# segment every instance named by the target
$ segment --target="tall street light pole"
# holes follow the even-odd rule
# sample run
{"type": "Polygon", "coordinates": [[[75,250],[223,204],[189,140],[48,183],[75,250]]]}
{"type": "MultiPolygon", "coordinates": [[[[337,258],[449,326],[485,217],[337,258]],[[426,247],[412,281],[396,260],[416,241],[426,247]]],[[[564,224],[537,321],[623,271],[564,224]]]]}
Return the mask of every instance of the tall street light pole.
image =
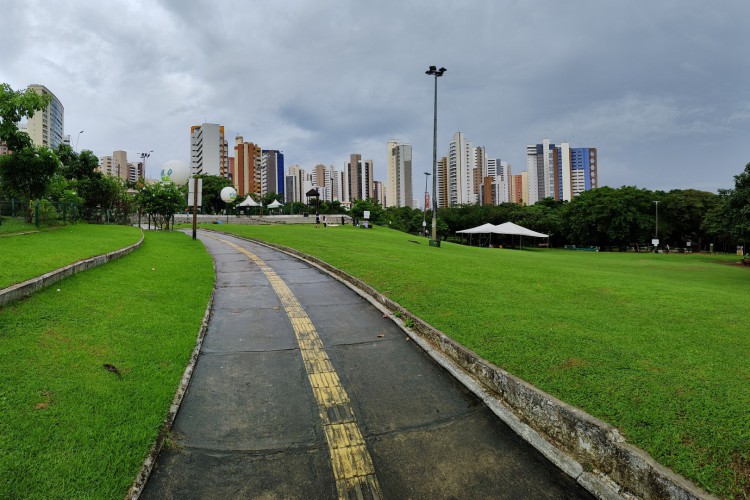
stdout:
{"type": "Polygon", "coordinates": [[[429,195],[428,190],[428,180],[431,173],[429,172],[424,172],[425,176],[426,176],[425,181],[424,203],[423,220],[423,233],[425,233],[425,237],[427,237],[426,232],[426,214],[428,202],[427,196],[429,195]]]}
{"type": "Polygon", "coordinates": [[[433,171],[432,208],[432,239],[431,244],[434,246],[439,246],[439,240],[437,239],[436,218],[437,209],[436,190],[437,179],[436,162],[437,152],[436,154],[437,132],[437,78],[442,76],[446,70],[446,68],[442,67],[438,70],[436,66],[430,66],[426,74],[434,77],[434,114],[433,137],[433,171]]]}
{"type": "Polygon", "coordinates": [[[655,238],[658,242],[658,207],[659,201],[653,201],[655,204],[655,238]]]}
{"type": "Polygon", "coordinates": [[[85,130],[81,130],[77,135],[76,141],[75,152],[77,152],[78,141],[79,141],[80,136],[84,131],[85,130]]]}

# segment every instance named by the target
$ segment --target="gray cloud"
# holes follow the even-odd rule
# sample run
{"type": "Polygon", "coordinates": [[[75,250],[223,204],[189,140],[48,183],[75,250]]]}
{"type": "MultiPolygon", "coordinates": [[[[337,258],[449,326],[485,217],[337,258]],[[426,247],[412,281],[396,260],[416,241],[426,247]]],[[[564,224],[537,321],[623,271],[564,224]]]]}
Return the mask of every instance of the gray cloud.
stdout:
{"type": "Polygon", "coordinates": [[[4,5],[4,28],[0,36],[0,80],[20,89],[31,83],[44,83],[62,100],[66,110],[66,131],[85,129],[79,145],[101,155],[124,148],[135,158],[138,152],[153,149],[149,172],[170,159],[189,159],[189,126],[206,121],[225,124],[231,142],[235,133],[266,147],[284,149],[289,164],[332,164],[340,168],[353,151],[375,160],[377,176],[385,181],[385,141],[397,137],[414,145],[416,182],[431,165],[433,81],[423,73],[431,63],[449,68],[439,83],[439,153],[445,153],[450,136],[459,129],[492,156],[511,161],[516,172],[525,168],[525,146],[545,138],[599,148],[601,182],[616,186],[625,184],[658,189],[694,187],[712,190],[732,186],[732,178],[749,160],[745,145],[750,113],[743,19],[750,15],[750,3],[732,0],[713,5],[693,0],[610,2],[576,0],[563,4],[549,0],[532,2],[484,0],[463,3],[426,1],[336,2],[332,0],[256,1],[116,1],[97,4],[80,0],[54,6],[37,0],[4,5]]]}

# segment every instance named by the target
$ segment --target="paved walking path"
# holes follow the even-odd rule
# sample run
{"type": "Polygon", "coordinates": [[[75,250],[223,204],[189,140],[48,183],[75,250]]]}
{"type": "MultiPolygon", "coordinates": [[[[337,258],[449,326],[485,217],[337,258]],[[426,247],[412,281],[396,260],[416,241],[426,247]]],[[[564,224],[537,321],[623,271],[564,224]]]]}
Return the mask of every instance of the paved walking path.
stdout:
{"type": "Polygon", "coordinates": [[[191,383],[173,427],[174,446],[162,450],[142,498],[530,498],[590,498],[589,494],[506,427],[476,398],[433,361],[390,320],[350,289],[313,267],[277,251],[232,237],[202,231],[198,234],[216,261],[217,285],[214,309],[191,383]]]}

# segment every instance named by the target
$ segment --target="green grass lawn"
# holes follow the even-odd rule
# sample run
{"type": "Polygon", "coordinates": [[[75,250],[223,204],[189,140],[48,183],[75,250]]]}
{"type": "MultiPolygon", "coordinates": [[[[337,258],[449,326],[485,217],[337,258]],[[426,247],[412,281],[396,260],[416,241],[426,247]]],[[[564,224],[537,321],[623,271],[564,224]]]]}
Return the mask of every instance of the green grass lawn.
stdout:
{"type": "MultiPolygon", "coordinates": [[[[17,303],[0,308],[0,498],[122,498],[156,438],[194,346],[213,284],[213,262],[201,244],[180,233],[148,232],[141,248],[122,258],[64,280],[17,303]],[[104,363],[116,366],[123,378],[103,368],[104,363]]],[[[127,228],[78,226],[68,235],[62,229],[45,236],[61,238],[61,248],[70,248],[78,235],[94,254],[132,242],[141,232],[127,228]]],[[[51,253],[56,248],[52,241],[44,238],[45,251],[51,253]]]]}
{"type": "Polygon", "coordinates": [[[81,223],[72,225],[61,226],[25,234],[5,234],[0,237],[0,288],[4,288],[51,271],[72,263],[101,254],[105,254],[136,243],[142,234],[139,228],[129,226],[109,225],[92,225],[81,223]]]}
{"type": "Polygon", "coordinates": [[[12,217],[0,216],[0,237],[14,233],[33,231],[38,231],[39,229],[33,224],[25,223],[22,218],[12,217]]]}
{"type": "Polygon", "coordinates": [[[492,362],[557,397],[617,426],[632,444],[643,448],[660,462],[723,498],[749,498],[750,490],[750,268],[731,265],[738,257],[676,254],[593,253],[558,250],[501,250],[445,244],[440,249],[429,247],[426,239],[381,228],[366,230],[346,226],[315,229],[312,225],[234,226],[206,226],[274,242],[311,254],[369,283],[423,319],[492,362]]]}

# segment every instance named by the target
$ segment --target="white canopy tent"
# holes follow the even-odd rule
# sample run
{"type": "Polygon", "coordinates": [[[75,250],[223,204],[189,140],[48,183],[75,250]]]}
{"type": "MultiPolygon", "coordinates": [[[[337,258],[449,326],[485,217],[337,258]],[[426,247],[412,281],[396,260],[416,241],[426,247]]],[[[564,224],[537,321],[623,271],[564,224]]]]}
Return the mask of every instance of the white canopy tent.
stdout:
{"type": "Polygon", "coordinates": [[[537,232],[523,227],[518,225],[511,222],[507,222],[496,226],[492,226],[495,228],[489,232],[496,234],[504,234],[524,236],[548,238],[549,235],[537,232]]]}
{"type": "Polygon", "coordinates": [[[490,234],[490,244],[491,242],[491,237],[492,231],[497,227],[492,224],[486,223],[476,227],[458,231],[455,232],[458,234],[468,234],[470,237],[470,246],[472,241],[472,236],[475,234],[490,234]]]}
{"type": "Polygon", "coordinates": [[[522,247],[522,237],[549,238],[549,235],[541,233],[531,230],[511,222],[507,222],[496,226],[489,223],[486,223],[476,227],[458,231],[455,232],[458,234],[468,234],[470,237],[470,245],[473,234],[490,234],[490,245],[492,234],[498,234],[516,236],[520,236],[520,243],[522,247]]]}
{"type": "Polygon", "coordinates": [[[242,207],[255,207],[259,206],[259,204],[253,200],[250,196],[247,196],[247,198],[237,206],[242,207]]]}
{"type": "Polygon", "coordinates": [[[274,201],[266,206],[266,208],[279,208],[283,206],[283,205],[276,200],[274,200],[274,201]]]}
{"type": "Polygon", "coordinates": [[[549,235],[541,233],[531,230],[511,222],[507,222],[494,227],[491,233],[497,234],[512,235],[510,236],[518,235],[520,238],[520,246],[523,247],[523,237],[549,238],[549,235]]]}

